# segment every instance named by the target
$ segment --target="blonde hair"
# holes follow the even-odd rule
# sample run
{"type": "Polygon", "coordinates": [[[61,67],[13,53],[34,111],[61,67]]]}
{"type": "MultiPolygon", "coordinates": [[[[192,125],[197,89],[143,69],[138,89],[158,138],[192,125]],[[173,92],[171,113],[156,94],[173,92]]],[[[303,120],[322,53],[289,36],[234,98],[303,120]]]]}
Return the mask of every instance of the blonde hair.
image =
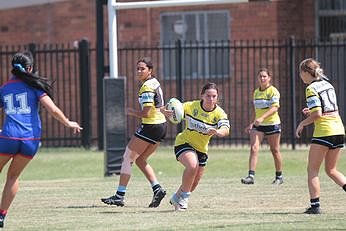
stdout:
{"type": "Polygon", "coordinates": [[[329,80],[324,73],[323,69],[320,67],[320,63],[316,60],[311,58],[309,58],[302,61],[301,62],[299,66],[299,70],[300,72],[304,71],[307,72],[313,77],[317,79],[322,79],[329,80]]]}

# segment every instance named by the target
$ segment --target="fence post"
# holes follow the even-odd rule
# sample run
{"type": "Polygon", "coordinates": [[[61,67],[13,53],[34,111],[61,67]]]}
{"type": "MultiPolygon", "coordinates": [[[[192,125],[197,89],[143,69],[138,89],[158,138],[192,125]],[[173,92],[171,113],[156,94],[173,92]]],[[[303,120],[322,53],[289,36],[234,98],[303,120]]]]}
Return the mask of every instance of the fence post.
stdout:
{"type": "Polygon", "coordinates": [[[295,130],[297,125],[296,118],[296,83],[295,85],[296,77],[296,73],[295,64],[296,66],[295,57],[295,40],[294,36],[291,36],[289,40],[289,48],[290,62],[290,66],[291,86],[291,101],[292,123],[292,131],[291,138],[292,148],[294,151],[296,147],[296,143],[295,130]]]}
{"type": "MultiPolygon", "coordinates": [[[[182,65],[183,60],[182,43],[182,42],[180,39],[176,41],[176,47],[175,45],[176,54],[175,59],[176,57],[176,94],[177,98],[181,101],[184,100],[183,89],[183,78],[182,80],[183,74],[183,63],[182,65]]],[[[179,123],[177,127],[177,131],[180,132],[182,131],[183,127],[182,128],[182,123],[179,123]]]]}
{"type": "MultiPolygon", "coordinates": [[[[36,54],[36,50],[37,46],[35,43],[29,43],[28,45],[28,49],[30,53],[31,53],[34,60],[34,64],[35,64],[36,56],[35,58],[36,54]]],[[[34,74],[37,70],[36,69],[36,65],[34,65],[33,68],[33,72],[34,74]]]]}
{"type": "Polygon", "coordinates": [[[84,38],[79,41],[78,45],[79,51],[79,63],[80,85],[80,93],[81,121],[81,125],[83,128],[83,132],[81,133],[82,145],[85,149],[90,147],[91,134],[90,117],[91,113],[90,104],[91,106],[90,93],[91,84],[90,77],[90,70],[91,72],[90,62],[89,41],[84,38]]]}

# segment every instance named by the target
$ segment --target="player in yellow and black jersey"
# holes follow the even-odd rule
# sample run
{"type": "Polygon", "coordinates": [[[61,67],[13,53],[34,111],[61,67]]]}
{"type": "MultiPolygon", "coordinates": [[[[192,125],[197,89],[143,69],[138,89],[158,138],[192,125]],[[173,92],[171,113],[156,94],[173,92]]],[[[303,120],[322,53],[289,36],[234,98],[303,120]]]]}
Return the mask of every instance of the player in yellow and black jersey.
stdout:
{"type": "Polygon", "coordinates": [[[280,118],[278,112],[280,105],[280,93],[275,87],[271,85],[271,75],[268,69],[262,67],[258,72],[259,87],[254,92],[253,97],[253,101],[255,112],[255,118],[244,131],[250,135],[250,147],[249,166],[248,175],[240,180],[244,184],[254,184],[255,171],[257,164],[259,147],[264,138],[266,138],[273,156],[275,165],[275,180],[271,183],[279,185],[283,183],[282,166],[282,160],[280,150],[280,145],[281,129],[280,118]]]}
{"type": "Polygon", "coordinates": [[[296,136],[299,137],[304,127],[310,124],[314,123],[314,131],[311,143],[308,160],[308,184],[310,196],[310,207],[304,212],[310,214],[317,214],[321,213],[320,206],[320,186],[318,174],[323,159],[325,163],[325,171],[332,180],[346,191],[346,177],[336,169],[337,164],[340,154],[340,150],[344,145],[345,130],[339,114],[336,95],[334,88],[324,74],[319,64],[316,60],[309,58],[301,62],[300,67],[300,76],[303,82],[308,85],[305,92],[307,107],[303,109],[303,113],[308,117],[300,122],[296,130],[296,136]]]}
{"type": "Polygon", "coordinates": [[[133,161],[138,166],[152,186],[153,193],[153,197],[149,207],[158,207],[161,201],[166,194],[166,191],[161,187],[151,166],[147,163],[147,159],[156,149],[165,136],[167,128],[165,116],[159,110],[164,106],[163,93],[159,82],[153,75],[153,65],[150,59],[145,58],[139,60],[137,63],[137,72],[138,78],[142,85],[138,94],[138,98],[140,106],[140,111],[129,107],[127,110],[127,115],[134,116],[143,120],[140,126],[132,137],[126,148],[123,158],[120,174],[119,184],[115,194],[108,198],[102,198],[101,201],[109,205],[124,206],[124,198],[127,186],[131,176],[131,172],[133,161]]]}
{"type": "Polygon", "coordinates": [[[175,208],[175,210],[185,210],[188,206],[188,199],[191,193],[197,186],[203,174],[208,158],[208,146],[210,139],[214,136],[223,137],[229,134],[230,124],[227,115],[221,107],[217,105],[218,95],[218,90],[216,84],[212,83],[208,83],[202,88],[201,95],[202,99],[193,101],[185,102],[183,105],[185,117],[185,129],[177,135],[174,147],[176,158],[185,168],[182,178],[182,182],[178,190],[173,195],[170,202],[175,208]]]}

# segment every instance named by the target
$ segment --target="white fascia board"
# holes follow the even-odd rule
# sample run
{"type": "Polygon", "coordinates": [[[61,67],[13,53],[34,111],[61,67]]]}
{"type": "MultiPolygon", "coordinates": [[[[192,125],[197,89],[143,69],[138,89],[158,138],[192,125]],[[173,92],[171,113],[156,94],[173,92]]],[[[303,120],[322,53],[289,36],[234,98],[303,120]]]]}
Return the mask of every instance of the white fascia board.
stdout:
{"type": "Polygon", "coordinates": [[[250,1],[246,0],[169,0],[153,1],[149,1],[127,2],[118,2],[115,0],[109,0],[114,8],[116,9],[114,10],[129,9],[147,8],[164,7],[170,7],[183,6],[204,5],[225,4],[242,3],[246,3],[250,1]]]}

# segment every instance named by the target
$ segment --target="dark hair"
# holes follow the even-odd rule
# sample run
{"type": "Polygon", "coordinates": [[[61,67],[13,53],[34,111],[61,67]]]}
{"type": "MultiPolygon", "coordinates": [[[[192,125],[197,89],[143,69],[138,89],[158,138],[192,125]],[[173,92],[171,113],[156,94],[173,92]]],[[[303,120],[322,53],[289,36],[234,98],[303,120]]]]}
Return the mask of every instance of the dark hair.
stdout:
{"type": "Polygon", "coordinates": [[[217,92],[218,94],[218,89],[216,84],[211,82],[210,82],[206,84],[205,84],[202,89],[201,91],[201,95],[202,95],[204,94],[206,90],[211,89],[215,89],[217,92]]]}
{"type": "Polygon", "coordinates": [[[46,92],[49,97],[53,98],[52,89],[52,84],[48,79],[41,77],[34,73],[29,72],[30,67],[32,69],[34,64],[32,54],[28,52],[25,52],[21,53],[17,53],[13,56],[11,64],[12,64],[12,68],[11,73],[23,81],[28,85],[36,89],[42,90],[42,91],[46,92]]]}
{"type": "Polygon", "coordinates": [[[137,64],[141,62],[145,63],[149,69],[153,70],[153,64],[150,58],[148,57],[144,57],[142,58],[137,61],[137,64]]]}
{"type": "Polygon", "coordinates": [[[258,70],[257,75],[261,74],[259,73],[262,72],[266,72],[268,76],[272,77],[272,75],[270,71],[268,71],[270,70],[264,67],[262,67],[258,70]]]}

